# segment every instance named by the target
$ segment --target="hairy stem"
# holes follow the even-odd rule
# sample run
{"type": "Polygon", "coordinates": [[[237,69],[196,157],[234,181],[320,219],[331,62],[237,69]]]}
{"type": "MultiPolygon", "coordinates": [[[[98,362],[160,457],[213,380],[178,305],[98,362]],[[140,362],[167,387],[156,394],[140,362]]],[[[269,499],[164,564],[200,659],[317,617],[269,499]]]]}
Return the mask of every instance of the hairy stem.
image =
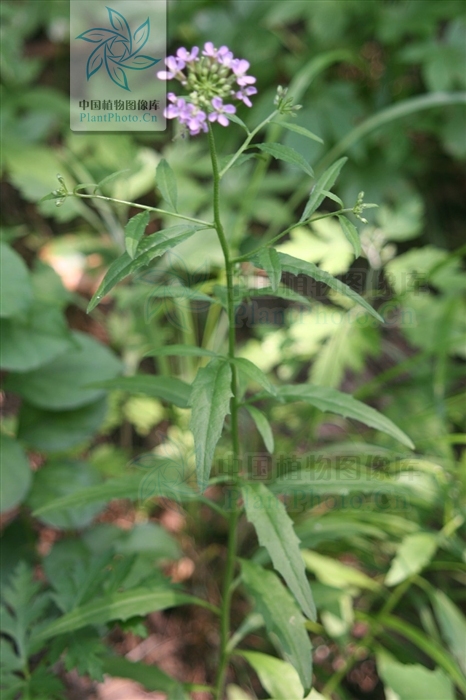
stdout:
{"type": "MultiPolygon", "coordinates": [[[[230,633],[230,611],[232,595],[234,589],[232,585],[234,576],[237,534],[237,528],[239,513],[235,503],[232,503],[229,521],[229,530],[226,566],[224,577],[223,596],[221,611],[221,638],[220,655],[216,685],[216,694],[217,700],[222,698],[229,657],[228,644],[230,633]]],[[[233,275],[234,269],[234,264],[231,259],[229,247],[220,217],[220,178],[214,137],[212,127],[209,125],[209,145],[212,164],[213,178],[213,203],[215,227],[224,256],[227,282],[228,343],[228,354],[231,360],[235,358],[235,317],[233,275]]],[[[233,456],[233,464],[237,466],[240,452],[239,445],[237,392],[237,376],[236,367],[231,363],[232,379],[231,386],[232,396],[230,404],[231,418],[231,433],[233,456]]]]}

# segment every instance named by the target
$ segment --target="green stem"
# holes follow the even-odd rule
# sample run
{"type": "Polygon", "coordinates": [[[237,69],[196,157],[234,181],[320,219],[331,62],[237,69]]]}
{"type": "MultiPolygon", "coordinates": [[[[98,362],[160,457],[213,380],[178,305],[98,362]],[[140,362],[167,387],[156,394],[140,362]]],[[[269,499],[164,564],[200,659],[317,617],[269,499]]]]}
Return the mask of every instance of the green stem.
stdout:
{"type": "MultiPolygon", "coordinates": [[[[87,199],[96,199],[116,203],[123,204],[140,209],[158,213],[163,215],[170,216],[206,226],[210,228],[216,228],[213,223],[187,216],[157,208],[128,201],[96,194],[87,194],[76,191],[78,188],[75,188],[74,192],[67,195],[87,199]]],[[[84,185],[87,187],[90,185],[84,185]]]]}
{"type": "MultiPolygon", "coordinates": [[[[228,644],[230,635],[230,614],[231,602],[234,589],[233,584],[235,565],[239,509],[233,504],[229,519],[229,530],[227,556],[224,578],[223,596],[221,610],[221,633],[220,655],[216,685],[216,700],[222,699],[229,658],[228,644]]],[[[234,265],[231,260],[229,247],[220,217],[220,179],[222,174],[219,172],[217,156],[212,126],[209,124],[209,145],[212,164],[213,178],[213,204],[215,227],[224,257],[227,282],[228,345],[228,354],[230,359],[235,359],[235,343],[236,339],[235,328],[234,283],[233,273],[234,265]]],[[[231,370],[232,374],[231,387],[232,396],[230,404],[231,418],[231,432],[234,466],[237,465],[240,453],[238,425],[237,380],[236,366],[231,362],[231,370]]],[[[224,171],[233,164],[235,156],[224,171]]],[[[241,153],[240,148],[235,157],[241,153]]],[[[254,135],[252,131],[250,138],[254,135]]]]}
{"type": "Polygon", "coordinates": [[[244,142],[232,157],[225,167],[218,174],[221,179],[225,174],[234,164],[239,157],[247,148],[254,137],[261,129],[265,126],[279,113],[277,109],[265,119],[252,131],[248,135],[244,142]]]}

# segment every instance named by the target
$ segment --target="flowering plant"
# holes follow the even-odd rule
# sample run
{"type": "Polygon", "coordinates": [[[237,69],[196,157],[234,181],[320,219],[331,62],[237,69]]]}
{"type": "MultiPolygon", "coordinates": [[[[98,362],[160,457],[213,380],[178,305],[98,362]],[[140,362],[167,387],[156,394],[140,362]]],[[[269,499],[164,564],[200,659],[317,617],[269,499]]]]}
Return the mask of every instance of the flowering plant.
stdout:
{"type": "MultiPolygon", "coordinates": [[[[283,253],[274,246],[295,228],[305,226],[319,219],[335,217],[357,256],[362,252],[358,231],[346,214],[361,218],[366,205],[361,194],[353,207],[346,208],[332,189],[347,158],[342,158],[315,172],[301,153],[276,141],[284,128],[310,139],[321,140],[313,132],[286,119],[300,109],[286,89],[278,87],[272,113],[251,130],[237,115],[233,100],[251,107],[250,97],[257,93],[247,60],[235,58],[226,45],[218,48],[208,41],[202,50],[181,48],[165,61],[167,70],[157,74],[161,80],[177,80],[187,93],[181,97],[170,91],[165,116],[177,120],[191,136],[207,133],[212,171],[212,221],[178,213],[177,177],[165,159],[161,159],[156,174],[158,187],[170,210],[109,198],[82,184],[69,193],[62,178],[60,188],[48,196],[60,203],[70,196],[99,199],[133,206],[142,210],[126,226],[126,251],[111,265],[88,307],[90,312],[119,281],[151,265],[154,260],[181,243],[207,229],[215,230],[223,255],[222,284],[209,287],[209,294],[190,288],[158,288],[157,294],[175,299],[185,292],[185,299],[219,305],[227,330],[224,345],[218,352],[191,344],[155,348],[152,354],[201,358],[191,386],[177,378],[138,375],[98,385],[139,393],[150,379],[150,393],[191,411],[190,428],[193,437],[195,456],[195,482],[180,477],[174,486],[156,478],[154,496],[201,501],[228,522],[228,541],[221,600],[212,603],[165,590],[160,597],[159,609],[190,602],[202,605],[219,618],[220,633],[216,674],[207,690],[222,700],[232,656],[242,657],[255,669],[263,685],[273,697],[283,693],[283,676],[290,685],[290,697],[302,698],[312,686],[312,653],[308,630],[313,628],[316,610],[294,524],[278,495],[291,496],[299,486],[307,495],[312,494],[313,476],[298,483],[294,471],[266,483],[250,473],[239,416],[256,428],[268,453],[274,452],[274,436],[263,404],[303,402],[317,409],[352,418],[387,434],[410,449],[413,445],[409,437],[385,416],[349,395],[325,386],[284,384],[268,376],[252,362],[237,355],[236,320],[237,304],[253,294],[241,274],[241,263],[263,270],[269,281],[263,292],[308,306],[310,300],[288,289],[282,282],[282,272],[306,276],[324,284],[375,322],[384,322],[378,312],[356,291],[313,263],[283,253]],[[245,203],[253,201],[257,185],[272,158],[299,169],[309,188],[309,197],[298,221],[262,237],[254,249],[240,253],[234,237],[226,235],[220,209],[221,181],[229,170],[244,161],[239,157],[250,148],[260,157],[245,203]],[[231,119],[247,132],[245,140],[220,169],[215,140],[216,124],[227,127],[231,119]],[[250,561],[238,556],[238,530],[245,518],[255,529],[259,543],[266,553],[250,561]],[[263,626],[284,661],[258,652],[240,648],[248,634],[263,626]],[[240,590],[252,600],[255,608],[234,632],[231,628],[232,599],[240,590]],[[214,457],[226,425],[232,457],[225,471],[214,457]],[[144,236],[151,214],[177,219],[181,222],[144,236]],[[339,205],[338,211],[322,213],[317,210],[327,198],[339,205]],[[266,128],[265,140],[257,143],[254,138],[266,128]]],[[[119,594],[113,594],[111,607],[114,611],[119,594]]],[[[244,225],[244,209],[239,216],[238,227],[244,225]]]]}

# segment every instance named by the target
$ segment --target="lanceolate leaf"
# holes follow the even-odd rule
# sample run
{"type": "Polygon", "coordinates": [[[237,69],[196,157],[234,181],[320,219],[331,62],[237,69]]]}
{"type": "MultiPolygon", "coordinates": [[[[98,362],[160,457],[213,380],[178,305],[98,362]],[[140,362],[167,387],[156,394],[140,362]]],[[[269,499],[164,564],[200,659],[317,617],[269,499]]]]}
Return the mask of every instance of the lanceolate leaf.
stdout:
{"type": "Polygon", "coordinates": [[[305,274],[319,282],[323,282],[335,291],[339,292],[364,308],[373,316],[382,323],[384,322],[383,318],[378,314],[366,300],[348,286],[327,272],[319,268],[313,263],[300,260],[284,253],[279,253],[279,257],[282,269],[295,275],[305,274]]]}
{"type": "Polygon", "coordinates": [[[101,388],[109,390],[115,390],[124,391],[133,394],[143,394],[161,399],[167,402],[183,408],[188,406],[191,389],[190,385],[179,379],[170,377],[150,375],[148,374],[140,374],[129,377],[122,377],[93,384],[92,388],[101,388]]]}
{"type": "Polygon", "coordinates": [[[35,641],[43,641],[59,635],[72,632],[91,624],[103,624],[115,620],[126,620],[135,616],[142,616],[152,612],[180,605],[193,603],[200,604],[205,602],[191,596],[166,588],[152,590],[144,588],[140,588],[109,595],[81,606],[57,619],[39,632],[35,637],[35,641]]]}
{"type": "Polygon", "coordinates": [[[358,231],[352,222],[343,215],[339,215],[338,218],[343,232],[347,239],[353,247],[356,257],[359,257],[361,253],[361,244],[359,235],[358,231]]]}
{"type": "Polygon", "coordinates": [[[317,386],[309,384],[289,385],[279,387],[278,395],[287,401],[304,401],[324,412],[329,412],[359,421],[367,425],[390,435],[408,447],[414,449],[411,439],[389,419],[371,407],[355,399],[350,395],[329,387],[317,386]]]}
{"type": "Polygon", "coordinates": [[[305,615],[311,619],[315,619],[316,611],[310,587],[306,577],[304,564],[299,547],[299,540],[294,531],[293,523],[289,517],[283,504],[261,483],[248,484],[242,488],[244,502],[247,518],[254,526],[258,535],[259,543],[267,549],[275,569],[281,574],[300,605],[305,615]]]}
{"type": "Polygon", "coordinates": [[[273,158],[278,159],[299,167],[310,176],[314,178],[314,173],[312,168],[302,155],[290,147],[275,143],[263,143],[259,144],[255,144],[257,148],[271,155],[273,158]]]}
{"type": "Polygon", "coordinates": [[[160,691],[168,695],[168,700],[187,700],[187,696],[184,692],[183,685],[178,681],[170,677],[157,667],[153,665],[149,665],[144,663],[132,662],[120,656],[108,658],[103,660],[103,668],[104,672],[114,677],[131,679],[143,685],[146,690],[150,692],[155,691],[160,691]]]}
{"type": "Polygon", "coordinates": [[[177,186],[175,174],[166,160],[162,158],[157,167],[156,172],[156,184],[166,202],[172,207],[175,212],[177,211],[177,186]]]}
{"type": "Polygon", "coordinates": [[[269,655],[258,652],[248,651],[247,652],[241,651],[239,654],[249,662],[256,672],[262,685],[271,697],[275,700],[302,700],[304,692],[297,673],[292,666],[288,663],[269,655]]]}
{"type": "Polygon", "coordinates": [[[431,595],[435,614],[443,634],[452,653],[456,658],[464,673],[466,674],[466,619],[461,611],[442,590],[435,589],[431,595]]]}
{"type": "Polygon", "coordinates": [[[221,359],[214,359],[206,367],[199,369],[193,384],[190,403],[192,408],[190,428],[194,436],[196,459],[196,468],[198,484],[202,493],[205,489],[210,475],[215,448],[222,432],[225,416],[230,412],[231,384],[232,372],[228,362],[221,359]]]}
{"type": "Polygon", "coordinates": [[[278,252],[272,247],[263,249],[257,256],[258,266],[262,268],[267,273],[273,291],[276,292],[280,283],[281,277],[281,267],[278,252]]]}
{"type": "Polygon", "coordinates": [[[310,139],[318,142],[322,144],[325,142],[315,134],[304,127],[287,122],[271,122],[277,124],[281,127],[304,136],[310,139]]]}
{"type": "Polygon", "coordinates": [[[269,393],[273,396],[277,396],[277,389],[270,381],[263,371],[250,361],[245,358],[235,358],[230,362],[233,362],[239,370],[251,380],[259,384],[269,393]]]}
{"type": "Polygon", "coordinates": [[[265,415],[258,409],[252,406],[247,406],[247,409],[253,420],[260,434],[269,453],[273,454],[274,448],[274,439],[271,427],[265,415]]]}
{"type": "Polygon", "coordinates": [[[135,257],[138,245],[142,237],[149,222],[149,211],[143,211],[130,219],[125,227],[125,238],[126,250],[131,259],[135,257]]]}
{"type": "Polygon", "coordinates": [[[257,610],[263,617],[269,634],[275,635],[278,640],[281,651],[288,662],[292,664],[298,673],[303,687],[308,691],[312,682],[312,650],[309,638],[305,626],[305,621],[293,598],[274,573],[266,570],[252,561],[242,560],[241,564],[243,581],[255,600],[257,610]]]}
{"type": "Polygon", "coordinates": [[[313,188],[312,188],[310,196],[300,220],[301,222],[309,219],[318,208],[326,196],[325,191],[331,189],[335,182],[347,158],[345,156],[334,163],[318,178],[313,188]]]}
{"type": "Polygon", "coordinates": [[[182,224],[167,228],[144,238],[140,241],[133,261],[126,252],[112,263],[99,287],[93,296],[88,306],[87,312],[92,311],[109,291],[119,282],[129,275],[150,263],[153,259],[162,255],[167,251],[187,239],[203,227],[192,224],[182,224]]]}

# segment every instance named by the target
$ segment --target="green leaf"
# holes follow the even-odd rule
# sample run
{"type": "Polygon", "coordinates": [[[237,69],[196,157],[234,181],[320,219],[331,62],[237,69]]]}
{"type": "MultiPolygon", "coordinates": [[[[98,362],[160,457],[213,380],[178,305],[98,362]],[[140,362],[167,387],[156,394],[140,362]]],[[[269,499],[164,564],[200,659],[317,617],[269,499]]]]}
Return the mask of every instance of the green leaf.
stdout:
{"type": "Polygon", "coordinates": [[[174,344],[161,347],[155,349],[146,354],[146,356],[195,356],[218,357],[218,354],[212,351],[196,346],[182,345],[174,344]]]}
{"type": "Polygon", "coordinates": [[[216,445],[221,435],[225,417],[230,412],[231,384],[232,373],[228,362],[220,359],[213,359],[206,367],[199,369],[193,383],[190,403],[192,410],[190,428],[194,436],[196,459],[197,482],[202,493],[205,489],[209,478],[216,445]]]}
{"type": "Polygon", "coordinates": [[[254,422],[260,434],[269,453],[273,455],[274,449],[274,439],[272,430],[269,422],[264,414],[258,409],[252,406],[248,406],[246,407],[254,422]]]}
{"type": "Polygon", "coordinates": [[[299,167],[310,176],[314,178],[314,172],[312,168],[302,155],[293,149],[293,148],[276,143],[262,143],[253,145],[261,150],[269,154],[274,158],[299,167]]]}
{"type": "Polygon", "coordinates": [[[280,262],[282,266],[282,269],[295,275],[304,274],[309,276],[315,280],[326,284],[335,291],[349,298],[354,302],[360,305],[379,321],[383,323],[383,319],[372,307],[365,299],[347,285],[331,275],[331,274],[319,268],[313,263],[300,260],[284,253],[279,253],[280,262]]]}
{"type": "Polygon", "coordinates": [[[105,381],[95,382],[90,386],[107,390],[114,390],[123,391],[133,394],[142,394],[154,397],[183,408],[188,406],[191,389],[190,385],[179,379],[170,377],[150,375],[148,374],[140,374],[129,377],[120,377],[105,381]]]}
{"type": "Polygon", "coordinates": [[[177,211],[177,186],[175,174],[165,158],[162,158],[159,163],[156,170],[156,184],[166,202],[172,207],[175,212],[177,211]]]}
{"type": "Polygon", "coordinates": [[[466,618],[460,610],[443,591],[436,589],[431,595],[434,611],[445,639],[453,655],[454,655],[463,671],[466,675],[466,618]]]}
{"type": "Polygon", "coordinates": [[[310,196],[300,219],[300,222],[305,221],[311,217],[326,197],[325,191],[330,190],[334,184],[343,166],[347,160],[346,156],[335,162],[319,177],[311,191],[310,196]]]}
{"type": "Polygon", "coordinates": [[[236,652],[247,660],[254,669],[257,674],[262,685],[268,693],[272,696],[273,700],[302,700],[304,693],[299,677],[292,665],[279,659],[262,653],[249,651],[236,652]]]}
{"type": "Polygon", "coordinates": [[[397,585],[409,577],[420,572],[431,560],[435,553],[438,545],[438,541],[437,536],[431,533],[421,532],[406,536],[399,546],[396,555],[386,576],[385,581],[385,585],[390,586],[397,585]]]}
{"type": "Polygon", "coordinates": [[[167,228],[145,237],[139,242],[134,261],[125,253],[112,263],[99,287],[93,296],[88,306],[87,312],[90,313],[100,302],[105,295],[119,282],[129,275],[146,266],[155,258],[161,256],[168,250],[174,247],[205,227],[192,224],[181,224],[167,228]]]}
{"type": "Polygon", "coordinates": [[[209,296],[208,295],[185,286],[178,285],[176,286],[171,286],[159,287],[151,291],[148,297],[149,299],[154,298],[160,298],[164,299],[168,298],[208,302],[209,303],[215,303],[216,300],[209,296]]]}
{"type": "Polygon", "coordinates": [[[104,178],[95,186],[94,194],[100,189],[101,191],[103,187],[109,183],[119,178],[122,174],[130,172],[129,168],[114,172],[104,178]]]}
{"type": "Polygon", "coordinates": [[[0,512],[6,511],[15,507],[21,503],[29,490],[32,479],[32,474],[27,457],[18,441],[0,432],[0,481],[1,485],[0,502],[0,512]]]}
{"type": "Polygon", "coordinates": [[[308,618],[315,619],[316,611],[309,583],[306,577],[304,564],[299,547],[299,540],[295,533],[292,522],[287,513],[284,505],[261,483],[244,485],[242,491],[247,518],[254,526],[258,535],[259,543],[267,549],[275,569],[281,574],[308,618]]]}
{"type": "Polygon", "coordinates": [[[281,273],[282,273],[279,255],[275,249],[270,247],[262,250],[254,257],[257,258],[258,267],[262,268],[268,275],[273,292],[276,292],[281,280],[281,273]]]}
{"type": "Polygon", "coordinates": [[[32,287],[28,270],[24,262],[20,256],[6,244],[0,242],[0,272],[2,291],[0,298],[0,317],[9,317],[17,315],[26,310],[32,301],[32,287]]]}
{"type": "Polygon", "coordinates": [[[291,302],[295,302],[312,308],[314,305],[310,299],[285,286],[281,286],[275,291],[270,287],[266,287],[259,289],[253,289],[249,290],[250,297],[274,296],[291,302]]]}
{"type": "Polygon", "coordinates": [[[391,436],[413,450],[414,445],[408,436],[402,431],[389,419],[371,407],[355,399],[350,395],[329,387],[317,386],[309,384],[287,385],[278,388],[278,395],[287,401],[304,401],[324,412],[328,412],[354,419],[391,436]]]}
{"type": "Polygon", "coordinates": [[[324,556],[308,550],[302,550],[302,556],[308,570],[312,571],[321,582],[332,587],[344,589],[350,587],[375,591],[380,591],[381,587],[379,583],[375,581],[365,574],[357,569],[342,563],[330,557],[324,556]]]}
{"type": "MultiPolygon", "coordinates": [[[[34,474],[33,485],[27,502],[31,509],[36,510],[61,497],[81,490],[85,487],[99,484],[102,479],[97,469],[87,462],[70,460],[58,460],[54,462],[49,462],[34,474]]],[[[67,511],[62,510],[55,512],[49,510],[48,514],[40,518],[43,522],[52,527],[63,530],[70,529],[82,529],[91,523],[93,519],[102,508],[102,504],[87,504],[78,508],[74,508],[67,511]]]]}
{"type": "Polygon", "coordinates": [[[256,608],[264,619],[269,634],[273,640],[277,638],[279,648],[288,662],[292,664],[298,673],[303,687],[308,691],[312,683],[312,649],[305,625],[305,621],[294,599],[275,574],[264,569],[252,561],[241,560],[242,578],[247,588],[255,600],[256,608]]]}
{"type": "Polygon", "coordinates": [[[103,662],[103,669],[105,673],[113,677],[126,678],[133,680],[142,685],[149,692],[157,691],[166,693],[168,696],[168,700],[186,700],[186,696],[182,684],[169,676],[156,666],[142,663],[128,661],[120,656],[105,659],[103,662]]]}
{"type": "Polygon", "coordinates": [[[377,669],[385,685],[393,691],[400,700],[455,700],[455,695],[453,685],[447,675],[440,669],[430,670],[418,664],[404,665],[382,654],[377,657],[377,669]]]}
{"type": "Polygon", "coordinates": [[[347,239],[353,247],[356,257],[359,257],[361,254],[361,243],[358,231],[354,225],[349,219],[342,215],[337,215],[343,232],[347,239]]]}
{"type": "Polygon", "coordinates": [[[229,114],[228,117],[229,120],[234,122],[239,125],[245,130],[248,135],[250,132],[247,126],[244,122],[244,121],[239,118],[236,114],[229,114]]]}
{"type": "Polygon", "coordinates": [[[149,211],[143,211],[130,219],[125,227],[125,244],[127,253],[132,260],[135,257],[139,243],[143,236],[146,228],[149,222],[149,211]]]}
{"type": "Polygon", "coordinates": [[[27,372],[47,363],[62,353],[75,347],[65,319],[59,309],[39,303],[34,303],[22,316],[3,320],[0,325],[1,367],[10,371],[27,372]]]}
{"type": "Polygon", "coordinates": [[[204,601],[168,588],[154,589],[138,588],[127,591],[114,593],[81,606],[55,620],[37,633],[34,641],[43,641],[59,635],[76,631],[88,625],[104,624],[116,620],[124,621],[135,616],[142,616],[157,611],[185,604],[202,604],[204,601]]]}
{"type": "Polygon", "coordinates": [[[270,381],[263,371],[252,362],[245,358],[236,358],[228,360],[231,362],[247,377],[261,386],[270,394],[273,396],[277,396],[277,389],[270,381]]]}
{"type": "Polygon", "coordinates": [[[426,654],[436,663],[443,668],[446,673],[463,692],[466,693],[466,679],[454,660],[438,643],[428,637],[427,635],[403,620],[391,615],[384,614],[378,620],[383,626],[399,635],[403,636],[418,647],[422,651],[426,654]]]}
{"type": "Polygon", "coordinates": [[[52,452],[64,451],[88,441],[97,432],[104,422],[109,406],[105,397],[95,402],[73,410],[50,411],[37,408],[23,401],[20,409],[18,431],[17,436],[30,448],[41,451],[52,452]]]}
{"type": "Polygon", "coordinates": [[[105,390],[84,388],[94,381],[115,377],[121,370],[121,364],[117,357],[107,348],[90,335],[75,331],[72,335],[77,347],[56,358],[51,362],[27,373],[10,373],[4,387],[19,394],[35,407],[56,410],[77,408],[94,402],[105,394],[105,390]]]}
{"type": "Polygon", "coordinates": [[[304,127],[292,123],[286,122],[277,122],[273,121],[272,123],[277,124],[281,127],[304,136],[310,139],[318,142],[322,144],[325,142],[315,134],[304,127]]]}

